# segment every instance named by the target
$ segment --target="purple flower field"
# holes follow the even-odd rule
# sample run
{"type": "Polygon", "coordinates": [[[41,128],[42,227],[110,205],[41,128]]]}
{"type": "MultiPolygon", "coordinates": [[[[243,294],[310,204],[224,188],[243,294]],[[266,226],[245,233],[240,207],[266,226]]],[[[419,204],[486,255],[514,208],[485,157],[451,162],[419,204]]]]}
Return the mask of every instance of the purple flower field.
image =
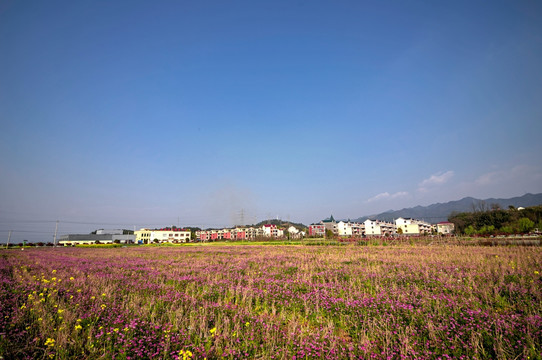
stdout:
{"type": "Polygon", "coordinates": [[[108,249],[63,248],[0,251],[0,357],[10,359],[285,359],[542,359],[542,253],[539,247],[402,246],[211,246],[137,247],[108,249]]]}

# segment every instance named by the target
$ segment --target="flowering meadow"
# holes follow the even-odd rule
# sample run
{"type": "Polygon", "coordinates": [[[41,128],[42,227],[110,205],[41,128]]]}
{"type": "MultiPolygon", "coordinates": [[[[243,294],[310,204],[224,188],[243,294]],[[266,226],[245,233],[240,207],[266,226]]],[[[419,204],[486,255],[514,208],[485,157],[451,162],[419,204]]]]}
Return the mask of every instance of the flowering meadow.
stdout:
{"type": "Polygon", "coordinates": [[[0,358],[15,359],[359,359],[542,359],[542,253],[539,247],[393,246],[213,246],[135,247],[108,249],[62,248],[0,251],[0,358]]]}

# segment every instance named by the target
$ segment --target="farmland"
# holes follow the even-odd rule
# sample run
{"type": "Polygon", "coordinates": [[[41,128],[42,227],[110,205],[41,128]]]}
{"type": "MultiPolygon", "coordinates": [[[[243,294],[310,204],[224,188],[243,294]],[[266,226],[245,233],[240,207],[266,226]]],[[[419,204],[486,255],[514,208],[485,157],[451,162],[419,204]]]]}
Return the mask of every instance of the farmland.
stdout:
{"type": "Polygon", "coordinates": [[[110,248],[71,248],[8,250],[0,252],[0,356],[6,359],[145,359],[238,359],[331,359],[376,358],[542,359],[542,253],[539,247],[417,246],[413,245],[379,246],[277,246],[202,246],[110,248]]]}

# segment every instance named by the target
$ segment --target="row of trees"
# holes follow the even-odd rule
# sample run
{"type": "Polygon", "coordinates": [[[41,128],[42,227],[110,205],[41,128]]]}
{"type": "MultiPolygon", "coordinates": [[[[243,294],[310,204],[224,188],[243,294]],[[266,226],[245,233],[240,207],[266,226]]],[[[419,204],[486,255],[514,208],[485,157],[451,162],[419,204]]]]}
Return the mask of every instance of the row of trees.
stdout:
{"type": "Polygon", "coordinates": [[[34,243],[29,242],[26,240],[22,241],[24,242],[16,243],[11,243],[7,246],[12,247],[24,247],[22,246],[31,247],[38,247],[49,246],[51,247],[55,245],[51,242],[46,243],[42,242],[34,243]]]}
{"type": "Polygon", "coordinates": [[[455,224],[455,234],[474,235],[498,235],[521,234],[529,233],[535,230],[542,230],[542,206],[535,206],[519,210],[513,207],[506,210],[497,208],[494,208],[490,210],[459,213],[454,213],[449,217],[449,221],[455,224]]]}

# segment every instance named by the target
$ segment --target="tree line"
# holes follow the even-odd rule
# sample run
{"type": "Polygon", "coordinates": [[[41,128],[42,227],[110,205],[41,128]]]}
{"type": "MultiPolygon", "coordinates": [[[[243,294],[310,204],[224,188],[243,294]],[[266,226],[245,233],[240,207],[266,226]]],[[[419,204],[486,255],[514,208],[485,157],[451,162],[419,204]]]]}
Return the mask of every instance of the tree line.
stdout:
{"type": "Polygon", "coordinates": [[[507,209],[502,209],[497,206],[491,206],[490,208],[471,212],[452,213],[448,219],[450,222],[454,223],[456,234],[472,236],[473,235],[499,235],[522,234],[533,232],[534,230],[542,231],[542,206],[536,206],[518,209],[512,206],[507,209]]]}

